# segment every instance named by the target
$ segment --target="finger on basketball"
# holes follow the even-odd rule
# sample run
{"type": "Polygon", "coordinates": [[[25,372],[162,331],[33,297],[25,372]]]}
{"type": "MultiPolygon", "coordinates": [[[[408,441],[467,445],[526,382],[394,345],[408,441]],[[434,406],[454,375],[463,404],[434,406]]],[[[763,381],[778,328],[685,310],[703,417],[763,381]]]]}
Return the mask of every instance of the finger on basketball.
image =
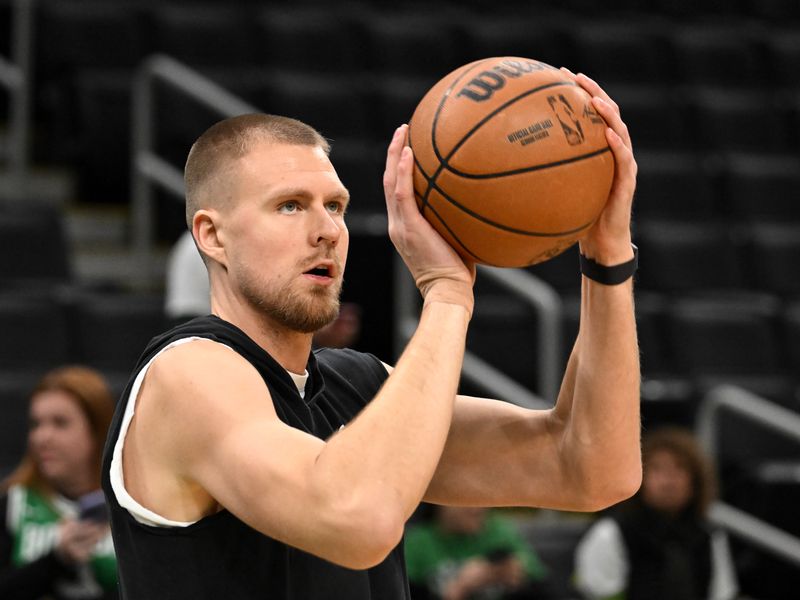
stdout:
{"type": "Polygon", "coordinates": [[[387,152],[387,157],[384,175],[384,189],[387,194],[391,193],[394,189],[396,185],[397,167],[402,149],[405,143],[405,131],[406,125],[402,125],[395,130],[387,152]]]}
{"type": "Polygon", "coordinates": [[[603,89],[598,83],[583,73],[579,73],[576,77],[576,81],[592,96],[598,96],[612,106],[615,111],[619,113],[619,107],[603,89]]]}
{"type": "Polygon", "coordinates": [[[607,124],[622,140],[627,147],[632,147],[631,141],[627,126],[623,121],[618,111],[614,110],[612,106],[601,97],[595,96],[592,100],[594,107],[603,118],[607,124]]]}

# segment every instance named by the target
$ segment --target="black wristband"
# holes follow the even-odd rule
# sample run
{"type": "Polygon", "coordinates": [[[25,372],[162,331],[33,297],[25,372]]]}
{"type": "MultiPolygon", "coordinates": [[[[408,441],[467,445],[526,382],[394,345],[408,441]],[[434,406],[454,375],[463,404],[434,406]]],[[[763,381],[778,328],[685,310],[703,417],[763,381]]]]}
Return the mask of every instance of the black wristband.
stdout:
{"type": "Polygon", "coordinates": [[[612,266],[605,266],[598,263],[595,260],[588,258],[581,253],[579,255],[581,273],[588,278],[605,285],[617,285],[623,283],[633,276],[638,267],[638,248],[632,244],[634,255],[632,259],[626,262],[612,266]]]}

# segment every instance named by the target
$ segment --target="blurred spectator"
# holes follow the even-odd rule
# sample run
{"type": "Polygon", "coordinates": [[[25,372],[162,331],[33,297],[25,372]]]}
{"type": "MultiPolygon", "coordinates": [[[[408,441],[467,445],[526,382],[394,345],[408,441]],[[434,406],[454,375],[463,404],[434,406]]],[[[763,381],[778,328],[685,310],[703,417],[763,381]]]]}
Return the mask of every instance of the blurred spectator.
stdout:
{"type": "Polygon", "coordinates": [[[207,271],[190,231],[186,230],[173,246],[168,257],[165,286],[165,313],[170,322],[177,324],[195,317],[209,314],[211,310],[210,305],[210,291],[207,271]]]}
{"type": "Polygon", "coordinates": [[[102,493],[100,489],[100,458],[114,409],[112,397],[105,380],[95,370],[71,365],[47,373],[32,392],[29,409],[30,421],[27,451],[17,468],[1,485],[0,512],[3,524],[0,528],[0,598],[7,600],[37,599],[68,600],[74,599],[91,600],[116,598],[116,561],[102,493]]]}
{"type": "Polygon", "coordinates": [[[509,520],[496,513],[483,508],[437,506],[433,522],[413,524],[408,528],[405,540],[405,550],[408,575],[414,599],[460,600],[521,599],[537,600],[554,598],[547,580],[547,571],[534,552],[509,520]]]}
{"type": "Polygon", "coordinates": [[[339,314],[335,320],[313,334],[313,347],[347,348],[352,346],[357,340],[361,330],[361,310],[360,306],[354,303],[345,302],[341,304],[339,314]]]}
{"type": "Polygon", "coordinates": [[[721,531],[713,529],[705,516],[716,492],[716,482],[710,465],[691,433],[677,428],[663,428],[646,437],[643,446],[643,484],[636,496],[613,509],[593,525],[579,544],[576,553],[576,585],[587,598],[623,600],[726,600],[737,597],[737,583],[726,535],[721,531]]]}

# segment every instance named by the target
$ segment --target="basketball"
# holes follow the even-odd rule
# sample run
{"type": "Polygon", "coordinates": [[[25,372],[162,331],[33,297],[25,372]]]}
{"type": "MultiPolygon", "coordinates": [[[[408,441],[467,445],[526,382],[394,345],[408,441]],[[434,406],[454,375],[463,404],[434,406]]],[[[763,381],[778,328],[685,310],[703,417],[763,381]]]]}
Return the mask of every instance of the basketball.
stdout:
{"type": "Polygon", "coordinates": [[[503,267],[521,267],[539,263],[559,254],[578,240],[596,220],[608,197],[614,173],[614,158],[605,136],[606,124],[591,104],[590,95],[558,69],[539,61],[516,57],[496,57],[472,62],[450,73],[433,86],[418,104],[409,125],[409,142],[414,154],[414,191],[421,213],[463,257],[479,263],[503,267]]]}

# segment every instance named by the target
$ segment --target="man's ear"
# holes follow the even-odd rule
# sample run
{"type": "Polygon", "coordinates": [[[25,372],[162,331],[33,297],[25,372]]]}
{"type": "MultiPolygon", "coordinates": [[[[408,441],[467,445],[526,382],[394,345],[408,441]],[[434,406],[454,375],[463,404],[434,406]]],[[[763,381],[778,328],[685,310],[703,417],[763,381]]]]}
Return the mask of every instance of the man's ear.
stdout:
{"type": "Polygon", "coordinates": [[[221,264],[222,266],[227,267],[227,259],[225,249],[220,234],[221,219],[218,211],[211,209],[200,209],[195,212],[192,221],[192,233],[200,252],[210,259],[221,264]]]}

